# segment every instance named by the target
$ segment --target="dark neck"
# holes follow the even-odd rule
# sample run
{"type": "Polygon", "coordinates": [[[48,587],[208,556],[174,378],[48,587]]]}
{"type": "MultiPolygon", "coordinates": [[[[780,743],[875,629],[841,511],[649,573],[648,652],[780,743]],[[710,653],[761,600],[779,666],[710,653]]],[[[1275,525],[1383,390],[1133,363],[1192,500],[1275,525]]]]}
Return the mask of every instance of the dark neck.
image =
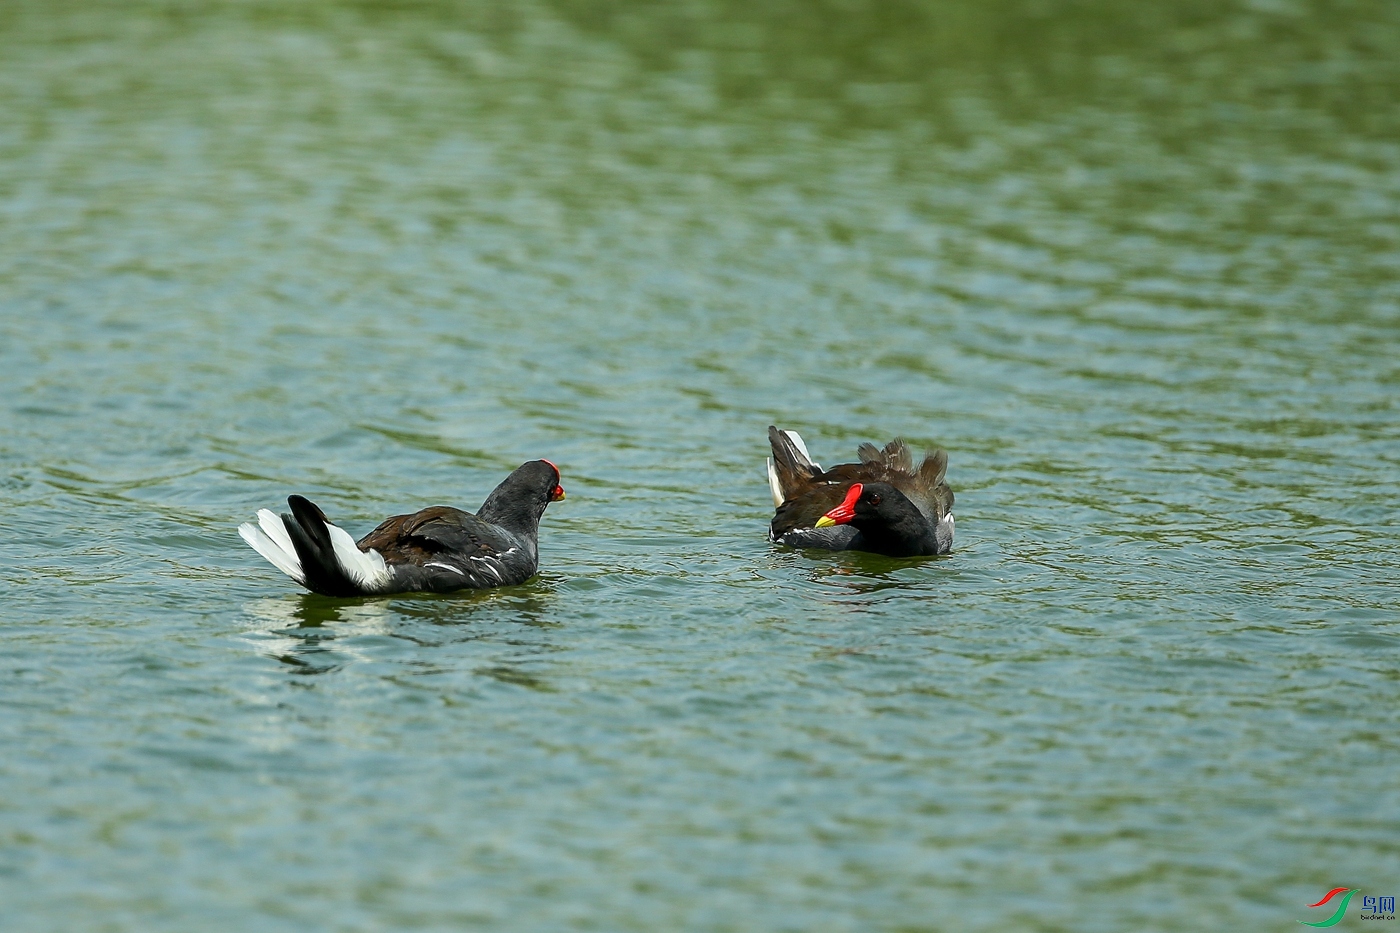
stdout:
{"type": "Polygon", "coordinates": [[[477,512],[477,517],[507,530],[533,538],[537,535],[539,522],[547,504],[522,494],[509,477],[491,493],[477,512]]]}

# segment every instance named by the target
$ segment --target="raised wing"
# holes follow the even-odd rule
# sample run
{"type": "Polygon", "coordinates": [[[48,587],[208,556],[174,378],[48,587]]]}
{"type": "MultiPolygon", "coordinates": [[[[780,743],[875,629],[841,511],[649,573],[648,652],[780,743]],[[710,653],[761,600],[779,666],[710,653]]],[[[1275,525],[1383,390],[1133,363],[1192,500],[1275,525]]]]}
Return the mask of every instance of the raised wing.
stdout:
{"type": "Polygon", "coordinates": [[[881,449],[869,443],[863,443],[858,448],[858,457],[862,464],[868,464],[882,469],[890,475],[913,474],[913,456],[903,438],[897,437],[881,449]]]}

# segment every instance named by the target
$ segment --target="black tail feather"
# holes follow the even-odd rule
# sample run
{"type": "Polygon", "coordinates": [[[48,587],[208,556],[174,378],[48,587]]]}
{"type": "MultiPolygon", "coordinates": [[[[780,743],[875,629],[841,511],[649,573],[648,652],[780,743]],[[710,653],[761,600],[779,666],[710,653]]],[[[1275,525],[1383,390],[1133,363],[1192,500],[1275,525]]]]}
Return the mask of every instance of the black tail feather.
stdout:
{"type": "Polygon", "coordinates": [[[790,495],[800,486],[810,481],[816,476],[820,474],[820,470],[796,445],[786,434],[775,426],[770,425],[768,432],[775,468],[780,485],[785,495],[790,495]]]}
{"type": "Polygon", "coordinates": [[[345,574],[336,558],[327,525],[328,521],[321,509],[309,500],[299,495],[292,495],[287,500],[292,513],[283,515],[282,519],[295,548],[305,576],[305,586],[312,591],[325,595],[340,597],[362,595],[363,591],[345,574]]]}

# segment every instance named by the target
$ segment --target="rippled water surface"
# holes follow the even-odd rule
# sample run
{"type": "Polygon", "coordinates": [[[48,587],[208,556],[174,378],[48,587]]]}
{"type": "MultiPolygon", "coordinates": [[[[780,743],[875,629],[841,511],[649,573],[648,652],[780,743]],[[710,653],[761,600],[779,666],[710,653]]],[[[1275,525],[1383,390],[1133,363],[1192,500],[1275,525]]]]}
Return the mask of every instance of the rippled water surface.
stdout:
{"type": "Polygon", "coordinates": [[[786,2],[26,2],[0,9],[0,928],[27,931],[733,930],[858,931],[1291,929],[1327,889],[1400,890],[1398,511],[1400,492],[1400,7],[1391,2],[786,2]],[[238,540],[235,524],[301,491],[358,535],[386,515],[440,502],[473,508],[511,467],[541,455],[559,462],[570,497],[546,513],[538,580],[500,593],[339,601],[304,595],[238,540]],[[922,562],[788,552],[767,544],[766,425],[798,428],[824,463],[896,434],[949,450],[960,536],[950,557],[922,562]]]}

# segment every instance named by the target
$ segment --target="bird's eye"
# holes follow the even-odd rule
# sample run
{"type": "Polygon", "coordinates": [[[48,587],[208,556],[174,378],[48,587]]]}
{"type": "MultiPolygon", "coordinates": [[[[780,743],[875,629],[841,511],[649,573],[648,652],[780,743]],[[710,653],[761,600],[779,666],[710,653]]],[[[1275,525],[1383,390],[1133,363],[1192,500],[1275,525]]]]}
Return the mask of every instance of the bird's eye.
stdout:
{"type": "Polygon", "coordinates": [[[872,505],[879,505],[882,500],[880,495],[876,494],[872,494],[869,498],[869,503],[872,505]]]}

